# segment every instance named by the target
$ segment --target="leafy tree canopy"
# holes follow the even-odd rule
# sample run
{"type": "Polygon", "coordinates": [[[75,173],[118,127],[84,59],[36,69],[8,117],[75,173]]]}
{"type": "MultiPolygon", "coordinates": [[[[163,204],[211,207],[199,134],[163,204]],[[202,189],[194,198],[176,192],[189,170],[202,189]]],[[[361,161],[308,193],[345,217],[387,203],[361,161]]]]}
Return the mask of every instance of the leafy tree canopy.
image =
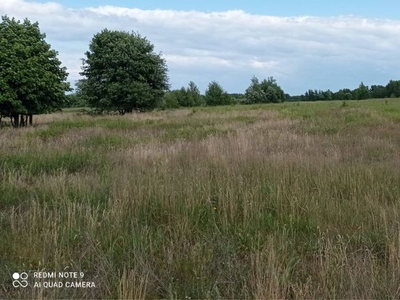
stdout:
{"type": "Polygon", "coordinates": [[[21,22],[3,15],[0,25],[0,117],[10,117],[15,127],[27,125],[28,115],[32,123],[32,115],[52,112],[61,108],[65,100],[65,92],[70,90],[69,83],[66,82],[68,74],[65,67],[61,67],[61,63],[57,57],[58,53],[45,41],[45,34],[40,32],[38,23],[32,23],[27,19],[21,22]]]}
{"type": "Polygon", "coordinates": [[[387,93],[386,87],[381,85],[372,85],[370,89],[370,94],[371,98],[384,98],[388,96],[387,93]]]}
{"type": "Polygon", "coordinates": [[[164,59],[162,59],[160,54],[154,53],[154,46],[145,38],[134,32],[131,33],[119,31],[112,31],[105,29],[94,36],[89,46],[89,51],[86,52],[86,57],[83,61],[83,71],[81,75],[85,76],[86,81],[83,87],[84,94],[87,98],[89,105],[103,111],[118,111],[122,114],[134,110],[146,110],[155,108],[168,88],[168,82],[167,67],[164,59]]]}
{"type": "Polygon", "coordinates": [[[212,81],[208,86],[208,87],[205,93],[205,101],[207,106],[227,105],[232,104],[233,104],[233,98],[228,95],[223,89],[219,83],[215,81],[212,81]]]}
{"type": "Polygon", "coordinates": [[[362,100],[370,98],[370,92],[368,86],[365,86],[363,82],[362,81],[358,88],[354,91],[355,97],[358,100],[362,100]]]}
{"type": "Polygon", "coordinates": [[[205,104],[198,87],[193,81],[190,81],[188,87],[187,89],[186,87],[186,93],[187,97],[188,105],[193,106],[201,106],[205,104]]]}
{"type": "Polygon", "coordinates": [[[387,92],[387,96],[392,97],[400,97],[400,80],[390,80],[386,87],[387,92]]]}
{"type": "Polygon", "coordinates": [[[167,108],[190,107],[202,106],[205,105],[203,98],[200,93],[200,91],[196,84],[191,80],[187,88],[183,87],[181,89],[169,91],[166,93],[160,106],[163,109],[167,108]]]}
{"type": "Polygon", "coordinates": [[[271,77],[260,82],[257,77],[253,76],[251,80],[251,84],[246,91],[246,103],[250,104],[259,103],[279,103],[285,101],[285,94],[281,87],[277,84],[275,78],[271,77]]]}

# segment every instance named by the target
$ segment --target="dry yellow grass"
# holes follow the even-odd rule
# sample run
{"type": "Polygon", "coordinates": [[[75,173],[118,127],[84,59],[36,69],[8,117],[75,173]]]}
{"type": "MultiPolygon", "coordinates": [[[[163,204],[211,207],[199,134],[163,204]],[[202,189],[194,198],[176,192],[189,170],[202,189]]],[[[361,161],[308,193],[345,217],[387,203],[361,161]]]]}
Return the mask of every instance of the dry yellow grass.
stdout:
{"type": "Polygon", "coordinates": [[[398,298],[400,277],[400,205],[398,199],[400,191],[399,124],[369,103],[364,107],[330,111],[331,107],[311,106],[316,112],[314,117],[302,119],[300,113],[310,113],[309,109],[302,111],[295,105],[217,109],[181,110],[122,116],[90,117],[64,113],[50,116],[38,116],[36,127],[19,130],[0,130],[0,185],[0,248],[2,262],[0,295],[7,297],[49,299],[56,298],[109,298],[132,299],[159,298],[256,298],[260,299],[283,298],[398,298]],[[16,271],[52,271],[65,269],[85,272],[85,277],[96,284],[96,289],[46,289],[40,288],[14,289],[11,284],[11,274],[16,271]],[[362,119],[363,115],[373,116],[369,123],[362,119]]]}

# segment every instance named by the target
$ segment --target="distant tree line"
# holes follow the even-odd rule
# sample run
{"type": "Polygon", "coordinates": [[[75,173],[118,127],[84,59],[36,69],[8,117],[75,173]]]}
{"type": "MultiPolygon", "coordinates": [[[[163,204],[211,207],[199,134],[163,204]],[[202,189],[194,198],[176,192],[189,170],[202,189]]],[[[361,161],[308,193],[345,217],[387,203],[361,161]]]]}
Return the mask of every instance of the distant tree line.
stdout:
{"type": "Polygon", "coordinates": [[[116,111],[122,114],[134,111],[142,111],[156,108],[165,109],[184,107],[230,105],[240,103],[244,104],[265,103],[277,103],[285,101],[285,95],[282,89],[273,77],[260,81],[255,77],[251,78],[251,83],[244,94],[228,94],[217,81],[210,82],[203,96],[198,87],[193,81],[189,82],[187,87],[171,90],[168,83],[167,69],[166,64],[159,54],[153,52],[154,47],[147,39],[142,37],[137,33],[132,33],[117,31],[112,31],[105,29],[94,36],[91,42],[83,60],[83,78],[77,82],[75,93],[67,95],[69,107],[92,107],[100,113],[110,111],[116,111]]]}
{"type": "Polygon", "coordinates": [[[342,89],[336,92],[328,91],[308,90],[304,95],[294,96],[287,95],[272,76],[261,80],[254,76],[244,93],[229,94],[217,81],[211,81],[203,96],[196,84],[191,80],[186,87],[175,90],[170,90],[167,65],[160,53],[155,53],[153,44],[136,32],[113,31],[105,29],[94,35],[89,44],[89,48],[82,60],[82,79],[77,82],[73,94],[67,79],[68,73],[59,60],[57,51],[53,50],[45,40],[45,34],[40,32],[38,23],[32,23],[27,19],[21,22],[3,15],[0,25],[0,125],[3,118],[9,118],[13,127],[22,127],[33,123],[33,115],[53,112],[66,107],[91,107],[95,113],[116,112],[122,114],[138,111],[187,107],[266,103],[280,103],[286,101],[316,101],[343,100],[396,97],[400,97],[400,81],[390,81],[386,86],[376,85],[369,87],[361,83],[356,90],[342,89]]]}
{"type": "MultiPolygon", "coordinates": [[[[251,83],[244,94],[236,93],[231,94],[225,91],[221,85],[216,81],[210,82],[203,96],[197,85],[192,81],[189,82],[187,87],[183,87],[173,90],[166,90],[163,96],[156,104],[153,108],[165,109],[169,109],[189,107],[210,106],[245,104],[270,103],[280,103],[285,101],[286,95],[280,86],[276,82],[276,80],[272,77],[265,79],[260,82],[258,78],[254,76],[251,80],[251,83]]],[[[85,92],[86,84],[86,79],[82,79],[77,82],[76,89],[74,93],[67,95],[67,107],[99,107],[96,101],[92,103],[87,102],[88,96],[85,92]]],[[[113,110],[113,104],[111,104],[108,110],[113,110]]]]}
{"type": "MultiPolygon", "coordinates": [[[[249,86],[244,93],[227,93],[218,82],[214,81],[210,82],[203,96],[197,85],[191,80],[186,87],[174,90],[166,90],[164,95],[157,104],[156,107],[162,109],[171,109],[185,107],[210,106],[244,104],[271,103],[276,103],[300,101],[320,101],[343,100],[357,100],[387,98],[396,98],[400,97],[400,80],[391,80],[386,86],[380,85],[373,85],[369,87],[362,83],[357,88],[353,90],[346,88],[333,92],[329,89],[325,91],[321,90],[314,90],[310,89],[301,95],[292,95],[286,94],[273,77],[269,77],[261,81],[254,75],[249,86]]],[[[84,99],[81,86],[83,85],[85,80],[80,80],[77,84],[76,92],[68,96],[70,107],[79,107],[90,106],[84,99]]]]}
{"type": "Polygon", "coordinates": [[[336,92],[332,92],[331,90],[321,91],[323,90],[307,90],[303,95],[294,96],[286,95],[286,101],[319,101],[342,100],[359,100],[370,99],[391,98],[395,98],[400,97],[400,80],[390,80],[386,86],[380,85],[373,85],[369,87],[361,83],[358,88],[353,90],[345,88],[340,90],[336,92]]]}

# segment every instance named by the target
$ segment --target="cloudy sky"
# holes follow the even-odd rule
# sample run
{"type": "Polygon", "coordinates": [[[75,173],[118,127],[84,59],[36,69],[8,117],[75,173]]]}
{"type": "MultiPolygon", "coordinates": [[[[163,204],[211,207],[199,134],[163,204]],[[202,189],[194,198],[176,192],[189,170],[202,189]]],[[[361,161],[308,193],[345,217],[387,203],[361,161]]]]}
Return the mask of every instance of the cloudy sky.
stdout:
{"type": "Polygon", "coordinates": [[[333,1],[308,0],[254,1],[249,0],[217,1],[158,0],[118,1],[105,0],[97,1],[44,1],[0,0],[0,14],[21,19],[26,17],[33,21],[38,21],[42,31],[47,34],[47,40],[59,53],[60,58],[69,71],[71,83],[79,78],[81,60],[93,35],[105,28],[114,30],[137,31],[148,38],[167,61],[172,88],[179,88],[192,80],[204,91],[210,81],[216,80],[229,92],[244,92],[250,83],[250,79],[254,74],[261,79],[273,76],[285,91],[293,95],[303,93],[309,88],[335,91],[341,88],[356,88],[362,80],[366,85],[385,84],[391,79],[400,80],[400,0],[360,1],[339,0],[333,1]]]}

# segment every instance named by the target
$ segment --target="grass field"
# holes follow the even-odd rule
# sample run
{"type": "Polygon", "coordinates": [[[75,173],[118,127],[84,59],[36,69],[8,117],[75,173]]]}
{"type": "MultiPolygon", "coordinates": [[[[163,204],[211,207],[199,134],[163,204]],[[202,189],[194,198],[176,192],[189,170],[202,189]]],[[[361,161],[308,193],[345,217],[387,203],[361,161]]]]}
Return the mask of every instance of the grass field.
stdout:
{"type": "Polygon", "coordinates": [[[400,99],[340,102],[292,103],[269,105],[237,106],[154,112],[142,114],[97,117],[78,115],[74,111],[36,117],[36,126],[20,130],[0,129],[0,298],[111,298],[130,299],[159,298],[200,299],[343,298],[375,298],[396,299],[400,298],[400,99]],[[33,288],[33,271],[64,271],[84,272],[86,281],[94,281],[96,288],[33,288]],[[24,289],[12,287],[12,274],[16,271],[30,272],[29,287],[24,289]]]}

